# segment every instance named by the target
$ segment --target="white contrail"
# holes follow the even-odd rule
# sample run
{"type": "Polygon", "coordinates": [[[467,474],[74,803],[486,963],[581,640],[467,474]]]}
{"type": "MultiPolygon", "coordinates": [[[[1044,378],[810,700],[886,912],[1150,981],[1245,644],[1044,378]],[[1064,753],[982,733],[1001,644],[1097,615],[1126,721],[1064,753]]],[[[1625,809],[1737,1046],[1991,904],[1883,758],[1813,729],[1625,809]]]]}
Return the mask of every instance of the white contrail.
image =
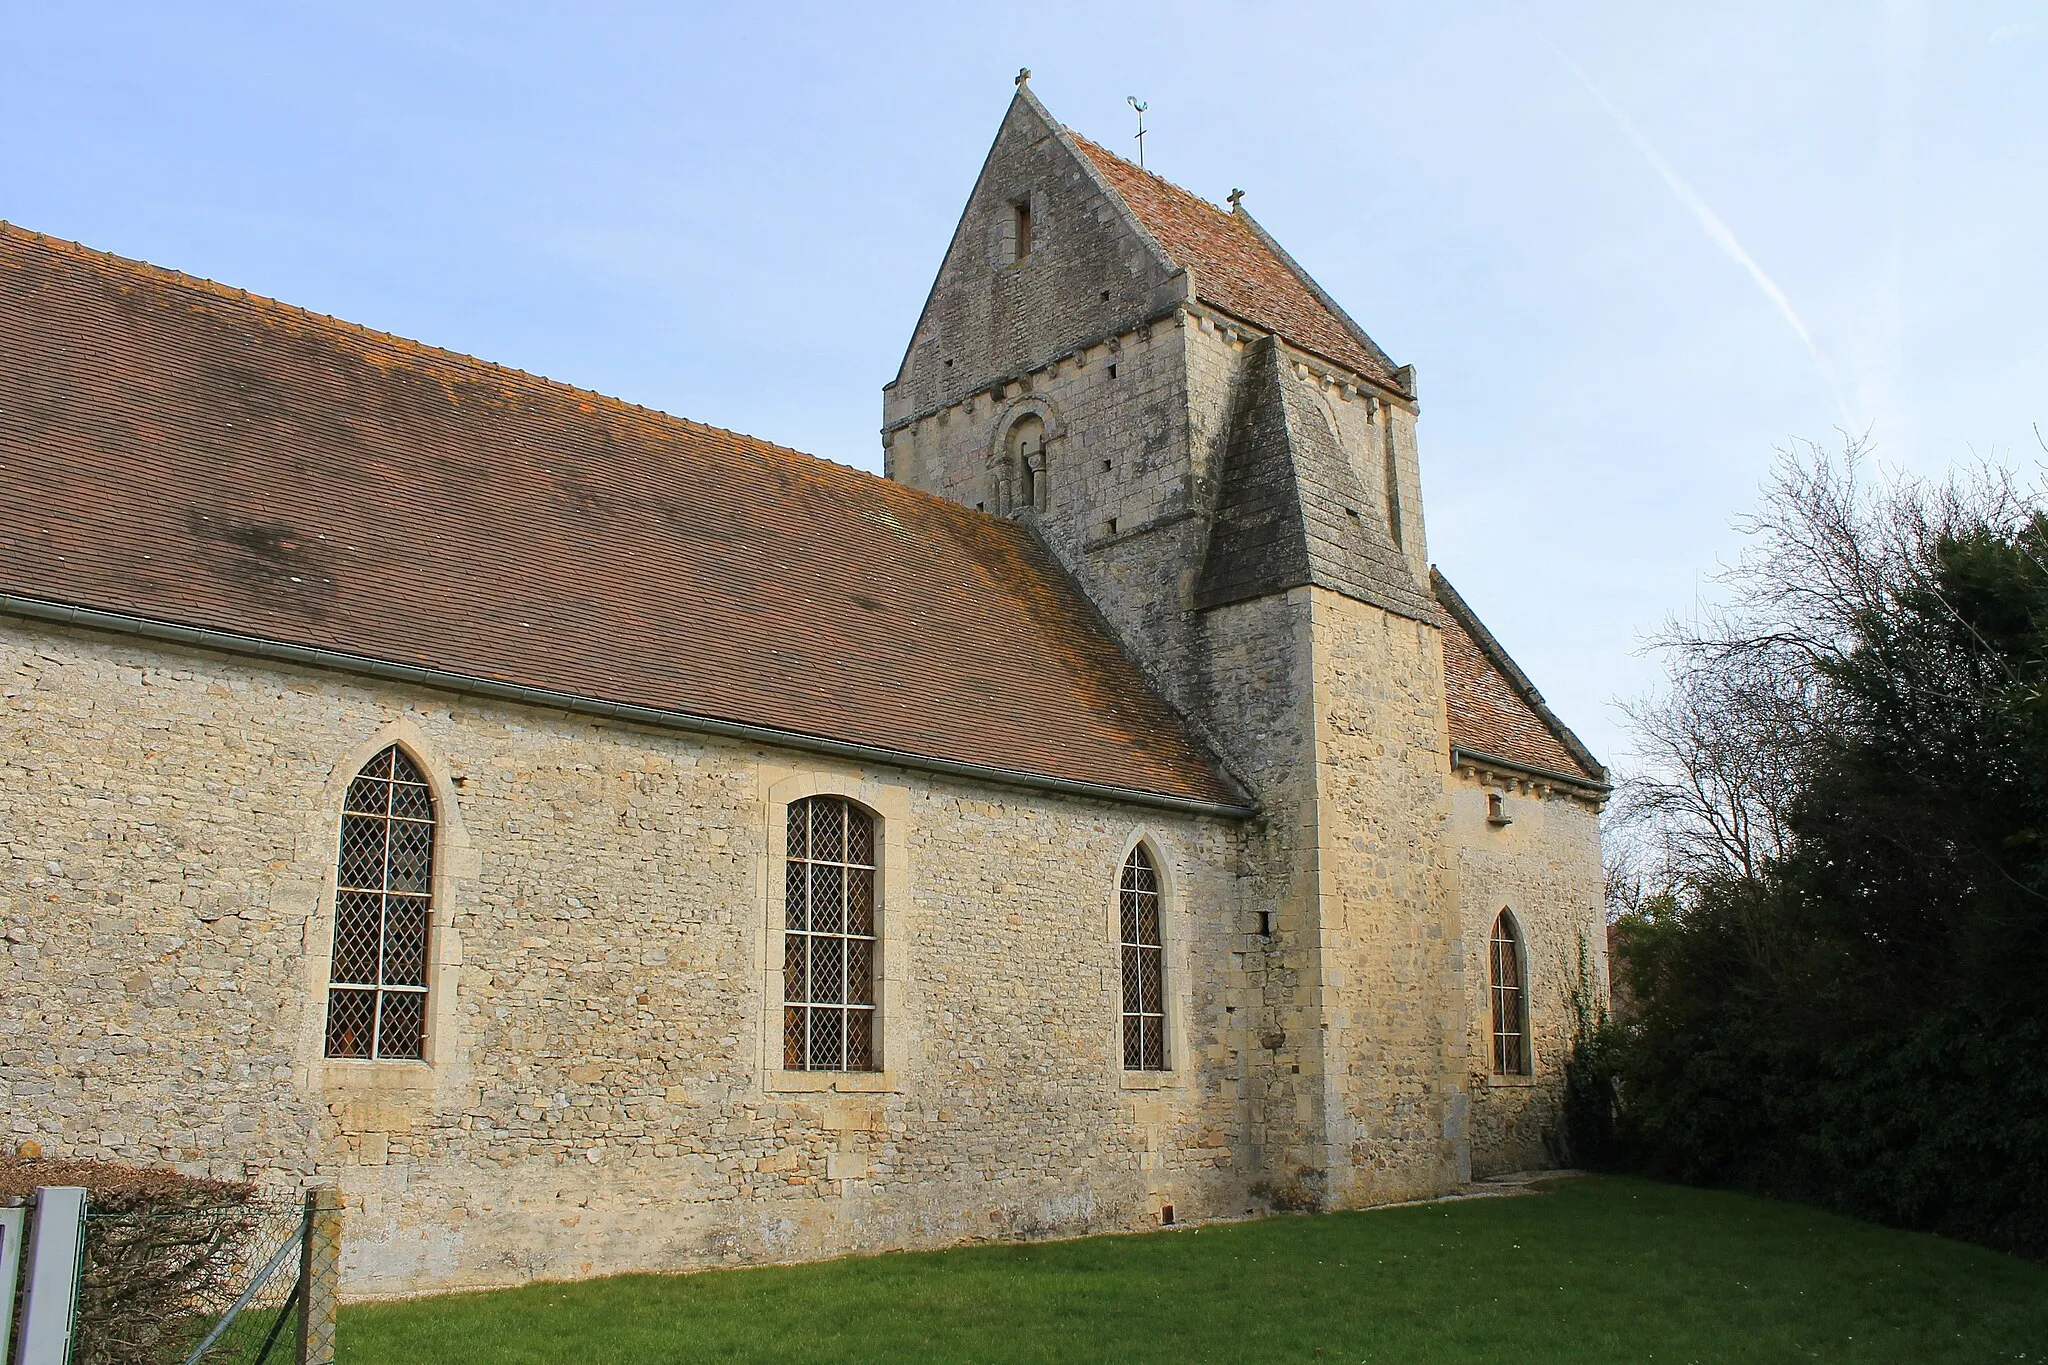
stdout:
{"type": "Polygon", "coordinates": [[[1683,205],[1691,212],[1711,240],[1749,274],[1801,341],[1823,375],[1846,426],[1855,425],[1841,394],[1835,369],[1813,338],[1784,291],[1742,245],[1729,226],[1671,165],[1637,125],[1616,105],[1579,65],[1532,23],[1530,32],[1554,54],[1593,99],[1610,114],[1683,205]]]}

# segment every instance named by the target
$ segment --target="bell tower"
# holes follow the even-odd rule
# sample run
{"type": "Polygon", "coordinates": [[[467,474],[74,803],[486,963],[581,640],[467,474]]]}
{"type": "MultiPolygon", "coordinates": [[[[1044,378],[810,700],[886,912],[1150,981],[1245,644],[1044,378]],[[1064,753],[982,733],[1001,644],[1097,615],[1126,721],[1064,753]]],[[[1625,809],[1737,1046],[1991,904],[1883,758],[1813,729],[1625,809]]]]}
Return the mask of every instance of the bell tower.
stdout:
{"type": "Polygon", "coordinates": [[[1236,202],[1225,211],[1094,145],[1056,122],[1021,77],[883,406],[887,476],[1030,527],[1092,600],[1140,668],[1257,801],[1261,814],[1243,829],[1239,901],[1210,928],[1232,936],[1236,979],[1219,983],[1228,1048],[1240,1068],[1236,1170],[1337,1206],[1440,1192],[1463,1169],[1463,1071],[1457,911],[1443,828],[1448,760],[1439,609],[1430,591],[1415,437],[1414,370],[1394,363],[1236,202]]]}

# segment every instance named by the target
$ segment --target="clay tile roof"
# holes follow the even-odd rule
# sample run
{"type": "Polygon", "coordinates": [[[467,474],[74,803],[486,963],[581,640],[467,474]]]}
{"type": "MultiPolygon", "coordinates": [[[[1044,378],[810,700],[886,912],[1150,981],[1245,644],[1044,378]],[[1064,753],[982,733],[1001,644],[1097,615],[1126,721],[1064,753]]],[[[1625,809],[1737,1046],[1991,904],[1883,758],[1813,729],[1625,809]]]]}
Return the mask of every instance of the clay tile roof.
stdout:
{"type": "Polygon", "coordinates": [[[1450,743],[1455,748],[1605,788],[1607,772],[1579,740],[1546,706],[1540,694],[1442,575],[1432,571],[1432,584],[1438,601],[1444,608],[1442,637],[1450,743]]]}
{"type": "Polygon", "coordinates": [[[557,693],[890,750],[899,754],[1203,802],[1236,800],[1047,555],[1019,526],[820,459],[0,224],[0,592],[557,693]]]}
{"type": "Polygon", "coordinates": [[[1403,388],[1388,357],[1339,310],[1246,214],[1226,212],[1191,193],[1119,157],[1068,129],[1068,134],[1176,264],[1192,272],[1197,297],[1249,323],[1282,336],[1294,344],[1397,391],[1403,388]]]}

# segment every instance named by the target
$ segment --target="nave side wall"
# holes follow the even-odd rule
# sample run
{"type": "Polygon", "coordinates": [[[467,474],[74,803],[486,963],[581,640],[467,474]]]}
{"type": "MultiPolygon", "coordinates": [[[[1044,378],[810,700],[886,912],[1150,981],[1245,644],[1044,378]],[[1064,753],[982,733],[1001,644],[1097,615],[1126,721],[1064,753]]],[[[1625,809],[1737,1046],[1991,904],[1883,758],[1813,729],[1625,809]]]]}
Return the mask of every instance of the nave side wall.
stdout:
{"type": "Polygon", "coordinates": [[[349,1209],[345,1292],[356,1297],[1155,1225],[1166,1203],[1183,1219],[1245,1212],[1246,1011],[1232,1010],[1239,831],[1234,822],[919,775],[94,633],[0,620],[0,1104],[13,1141],[34,1137],[49,1154],[154,1163],[287,1185],[337,1180],[349,1209]],[[362,760],[401,742],[434,781],[440,819],[429,1064],[326,1061],[320,1053],[342,791],[362,760]],[[830,1080],[779,1070],[780,808],[818,791],[847,795],[878,813],[884,831],[884,1071],[830,1080]],[[1166,872],[1173,1072],[1129,1077],[1120,1068],[1114,886],[1122,858],[1143,837],[1166,872]]]}

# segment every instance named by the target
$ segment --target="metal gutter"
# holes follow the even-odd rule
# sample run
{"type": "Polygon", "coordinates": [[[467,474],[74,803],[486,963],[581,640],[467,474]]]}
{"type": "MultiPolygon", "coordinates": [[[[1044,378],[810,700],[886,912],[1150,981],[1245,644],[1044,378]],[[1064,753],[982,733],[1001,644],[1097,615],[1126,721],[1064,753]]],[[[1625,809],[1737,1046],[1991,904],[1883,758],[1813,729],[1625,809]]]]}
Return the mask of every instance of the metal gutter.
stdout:
{"type": "Polygon", "coordinates": [[[339,671],[466,696],[517,703],[639,725],[692,732],[846,759],[1091,799],[1147,806],[1185,814],[1243,819],[1256,815],[1255,808],[1098,784],[940,758],[683,712],[616,702],[284,642],[119,613],[0,593],[0,615],[132,636],[261,659],[339,671]]]}
{"type": "Polygon", "coordinates": [[[1582,775],[1573,775],[1496,755],[1453,745],[1450,751],[1452,768],[1456,769],[1462,761],[1475,766],[1506,769],[1545,781],[1604,796],[1612,791],[1611,783],[1591,781],[1582,775]]]}

